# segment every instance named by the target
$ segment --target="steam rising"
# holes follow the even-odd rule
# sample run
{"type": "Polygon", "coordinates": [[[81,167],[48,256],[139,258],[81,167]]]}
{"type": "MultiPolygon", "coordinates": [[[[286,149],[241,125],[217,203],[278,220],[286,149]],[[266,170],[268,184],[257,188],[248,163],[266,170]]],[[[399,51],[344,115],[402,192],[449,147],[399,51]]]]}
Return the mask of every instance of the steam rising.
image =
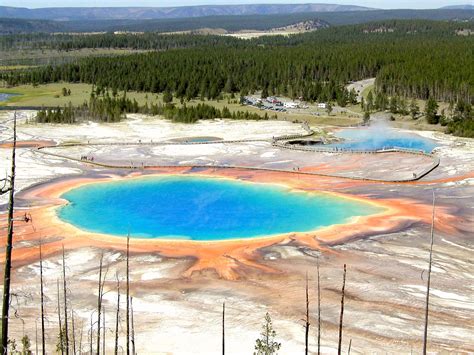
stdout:
{"type": "Polygon", "coordinates": [[[337,132],[336,136],[343,139],[345,141],[328,145],[328,147],[349,150],[379,150],[395,148],[409,149],[418,150],[426,152],[431,152],[436,146],[435,142],[412,133],[402,132],[391,127],[384,121],[379,120],[374,122],[370,127],[364,128],[345,129],[337,132]]]}

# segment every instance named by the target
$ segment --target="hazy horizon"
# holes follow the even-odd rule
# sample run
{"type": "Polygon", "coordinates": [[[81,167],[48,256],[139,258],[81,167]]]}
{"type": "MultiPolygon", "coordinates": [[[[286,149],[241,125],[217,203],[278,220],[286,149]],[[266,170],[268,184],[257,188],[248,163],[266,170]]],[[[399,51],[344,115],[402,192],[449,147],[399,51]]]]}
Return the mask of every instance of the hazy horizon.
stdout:
{"type": "MultiPolygon", "coordinates": [[[[96,6],[96,0],[84,0],[80,1],[74,0],[27,0],[18,5],[18,1],[6,0],[2,2],[1,6],[6,6],[28,8],[69,7],[174,7],[189,6],[212,5],[240,5],[263,4],[292,4],[292,0],[265,0],[253,1],[243,0],[239,1],[225,0],[211,1],[213,0],[203,1],[183,0],[179,1],[167,0],[162,1],[144,0],[133,1],[125,0],[103,0],[100,6],[96,6]]],[[[448,6],[470,4],[468,2],[445,0],[421,0],[415,3],[411,0],[403,0],[397,1],[395,7],[393,1],[387,0],[338,1],[322,1],[308,1],[294,2],[294,4],[308,4],[306,3],[323,4],[352,5],[385,9],[433,9],[448,6]]]]}

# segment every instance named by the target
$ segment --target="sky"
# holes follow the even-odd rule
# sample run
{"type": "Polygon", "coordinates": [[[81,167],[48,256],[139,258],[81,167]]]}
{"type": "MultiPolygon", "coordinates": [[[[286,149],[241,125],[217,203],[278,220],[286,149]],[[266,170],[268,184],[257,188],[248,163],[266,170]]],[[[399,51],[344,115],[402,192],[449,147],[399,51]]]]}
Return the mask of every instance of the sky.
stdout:
{"type": "Polygon", "coordinates": [[[154,7],[204,5],[250,4],[271,3],[328,3],[335,4],[356,5],[386,9],[395,8],[436,8],[449,5],[468,4],[473,2],[473,0],[419,0],[415,1],[411,0],[308,0],[302,1],[280,0],[256,0],[252,1],[248,0],[103,0],[99,1],[95,0],[24,0],[20,1],[16,0],[0,0],[0,6],[26,7],[29,8],[52,7],[117,7],[122,6],[126,7],[137,6],[150,6],[154,7]]]}

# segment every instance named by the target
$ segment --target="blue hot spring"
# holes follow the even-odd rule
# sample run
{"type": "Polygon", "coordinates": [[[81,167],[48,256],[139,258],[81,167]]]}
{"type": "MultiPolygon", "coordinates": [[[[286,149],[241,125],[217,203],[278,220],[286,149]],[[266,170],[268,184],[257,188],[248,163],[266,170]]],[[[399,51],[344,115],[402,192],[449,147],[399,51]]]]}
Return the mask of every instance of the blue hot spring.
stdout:
{"type": "Polygon", "coordinates": [[[422,151],[429,153],[437,146],[434,141],[420,136],[418,135],[399,131],[392,128],[381,125],[376,125],[368,128],[346,129],[336,132],[336,136],[343,139],[345,141],[327,145],[327,147],[355,150],[380,150],[386,148],[395,148],[410,149],[422,151]]]}
{"type": "Polygon", "coordinates": [[[0,91],[0,102],[4,101],[8,101],[11,97],[18,96],[18,94],[5,93],[1,93],[0,91]]]}
{"type": "Polygon", "coordinates": [[[163,177],[145,177],[136,179],[102,183],[95,183],[76,188],[61,196],[70,202],[59,209],[58,214],[61,219],[87,231],[125,237],[130,230],[131,237],[185,239],[205,241],[235,239],[274,235],[290,232],[302,232],[314,230],[320,227],[344,223],[354,216],[362,216],[380,212],[381,208],[365,203],[328,194],[297,191],[278,185],[252,183],[215,178],[198,177],[167,176],[163,177]]]}

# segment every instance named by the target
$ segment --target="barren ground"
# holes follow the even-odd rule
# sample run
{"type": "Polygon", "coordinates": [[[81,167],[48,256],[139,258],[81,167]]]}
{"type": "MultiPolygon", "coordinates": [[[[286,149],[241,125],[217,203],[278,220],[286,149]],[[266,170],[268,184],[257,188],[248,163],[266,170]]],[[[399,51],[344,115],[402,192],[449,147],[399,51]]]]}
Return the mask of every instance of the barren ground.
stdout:
{"type": "MultiPolygon", "coordinates": [[[[301,125],[279,121],[254,122],[217,120],[188,125],[134,115],[124,122],[112,125],[90,123],[77,126],[23,124],[33,112],[19,112],[18,140],[26,141],[80,142],[84,143],[166,141],[186,137],[215,137],[227,140],[245,139],[262,139],[266,141],[204,145],[139,145],[121,146],[95,145],[63,148],[46,148],[45,152],[53,152],[77,159],[82,155],[92,156],[98,161],[110,164],[151,165],[208,165],[212,174],[223,174],[212,165],[230,165],[283,169],[281,176],[312,189],[322,189],[378,200],[412,201],[414,218],[399,220],[397,230],[380,228],[369,236],[359,233],[343,242],[320,243],[319,247],[311,247],[291,238],[257,249],[253,255],[255,263],[274,272],[267,272],[235,260],[237,279],[230,281],[211,268],[186,274],[197,260],[192,253],[185,257],[167,257],[156,251],[132,251],[130,259],[136,346],[138,354],[207,354],[220,352],[221,320],[221,304],[226,301],[226,341],[228,354],[251,354],[265,313],[270,312],[282,347],[279,354],[295,354],[304,352],[304,279],[307,271],[310,279],[311,316],[310,351],[316,351],[317,308],[316,297],[316,262],[321,264],[322,309],[322,349],[324,353],[336,353],[343,263],[347,264],[346,303],[344,314],[343,349],[347,350],[351,341],[351,353],[420,353],[422,345],[426,275],[429,241],[429,223],[417,217],[422,207],[430,209],[432,189],[436,190],[438,210],[453,219],[437,219],[434,250],[429,335],[429,351],[450,353],[474,352],[472,313],[474,309],[472,262],[474,229],[474,141],[431,132],[418,132],[440,142],[435,154],[442,161],[438,168],[419,181],[410,183],[364,182],[346,179],[351,176],[369,178],[408,178],[431,162],[427,157],[396,153],[365,155],[298,152],[271,146],[272,136],[303,133],[301,125]],[[294,168],[337,176],[333,178],[294,176],[294,168]]],[[[105,247],[91,240],[89,245],[65,245],[71,307],[75,313],[77,344],[82,334],[82,350],[89,352],[89,319],[97,304],[97,287],[99,259],[102,252],[108,269],[105,300],[107,349],[112,353],[116,303],[115,274],[124,280],[125,266],[124,243],[105,247]]],[[[13,307],[10,334],[18,343],[23,334],[29,334],[35,350],[35,328],[39,315],[39,269],[35,236],[41,235],[47,249],[67,236],[48,232],[55,229],[34,218],[31,224],[19,222],[14,246],[13,307]]],[[[40,208],[46,201],[27,199],[28,191],[51,181],[61,181],[67,177],[94,177],[112,174],[126,176],[137,170],[103,168],[68,159],[42,154],[30,148],[19,148],[18,153],[17,191],[17,212],[40,208]]],[[[50,249],[44,262],[48,352],[54,352],[57,337],[56,280],[61,277],[61,248],[50,249]]],[[[0,143],[11,140],[11,112],[0,112],[0,143]]],[[[5,174],[10,165],[10,149],[0,148],[0,165],[5,174]]],[[[5,242],[5,213],[0,211],[1,243],[5,242]]],[[[124,315],[122,311],[120,343],[124,348],[124,315]]],[[[251,173],[238,172],[236,178],[252,180],[251,173]]],[[[272,175],[262,172],[258,178],[270,180],[272,175]]],[[[0,204],[7,202],[5,195],[0,198],[0,204]]]]}

